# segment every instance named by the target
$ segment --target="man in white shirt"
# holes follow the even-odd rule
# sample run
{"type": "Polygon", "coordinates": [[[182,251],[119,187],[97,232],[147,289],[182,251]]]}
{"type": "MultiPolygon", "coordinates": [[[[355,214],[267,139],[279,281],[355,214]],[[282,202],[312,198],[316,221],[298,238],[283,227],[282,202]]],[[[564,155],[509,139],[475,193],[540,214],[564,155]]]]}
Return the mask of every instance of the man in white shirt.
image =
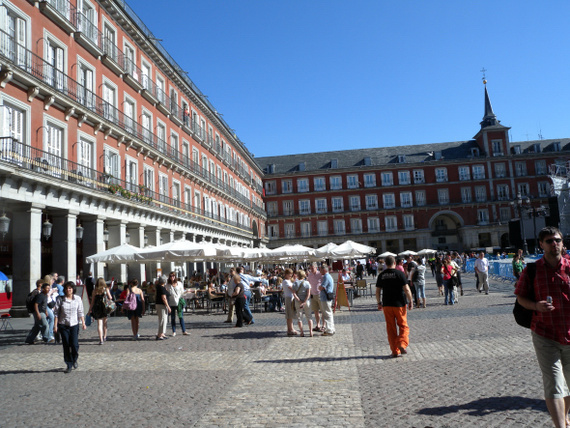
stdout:
{"type": "Polygon", "coordinates": [[[479,258],[475,262],[474,266],[478,279],[478,291],[481,292],[482,287],[487,295],[489,294],[488,272],[489,264],[488,260],[484,256],[485,254],[482,250],[479,254],[479,258]]]}

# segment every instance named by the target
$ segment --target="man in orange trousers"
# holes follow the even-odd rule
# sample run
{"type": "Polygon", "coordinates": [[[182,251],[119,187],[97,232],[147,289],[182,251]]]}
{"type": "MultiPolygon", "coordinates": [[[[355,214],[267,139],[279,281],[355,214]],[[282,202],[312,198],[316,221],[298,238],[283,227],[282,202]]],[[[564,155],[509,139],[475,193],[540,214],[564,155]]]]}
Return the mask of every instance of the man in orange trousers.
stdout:
{"type": "Polygon", "coordinates": [[[407,279],[404,273],[395,269],[395,260],[393,256],[388,256],[385,261],[387,267],[378,277],[376,287],[376,297],[378,304],[378,310],[383,310],[385,318],[387,332],[390,348],[392,352],[391,357],[395,358],[407,353],[406,349],[409,344],[409,328],[407,322],[407,313],[406,306],[410,311],[413,306],[412,294],[407,283],[407,279]]]}

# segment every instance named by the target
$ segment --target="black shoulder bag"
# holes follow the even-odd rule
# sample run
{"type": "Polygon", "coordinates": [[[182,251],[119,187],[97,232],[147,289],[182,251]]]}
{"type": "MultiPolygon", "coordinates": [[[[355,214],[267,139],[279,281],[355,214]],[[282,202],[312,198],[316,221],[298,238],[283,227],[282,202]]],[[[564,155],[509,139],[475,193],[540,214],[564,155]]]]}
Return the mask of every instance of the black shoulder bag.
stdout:
{"type": "MultiPolygon", "coordinates": [[[[516,298],[513,313],[516,323],[525,328],[530,328],[534,311],[525,308],[520,304],[516,298]]],[[[526,272],[531,284],[529,292],[526,297],[534,301],[535,297],[534,288],[534,283],[536,271],[536,263],[529,263],[526,268],[526,272]]]]}

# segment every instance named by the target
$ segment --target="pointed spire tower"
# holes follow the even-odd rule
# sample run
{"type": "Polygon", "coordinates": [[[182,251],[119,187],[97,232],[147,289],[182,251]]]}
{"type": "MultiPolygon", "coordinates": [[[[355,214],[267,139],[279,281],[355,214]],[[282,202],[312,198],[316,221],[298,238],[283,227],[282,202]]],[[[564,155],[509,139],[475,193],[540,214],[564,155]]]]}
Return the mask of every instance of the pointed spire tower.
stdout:
{"type": "Polygon", "coordinates": [[[491,103],[486,84],[487,80],[483,77],[484,91],[484,115],[483,119],[480,123],[481,129],[474,137],[479,147],[479,151],[482,155],[493,156],[503,156],[509,154],[509,144],[508,133],[509,127],[501,125],[494,112],[491,103]]]}

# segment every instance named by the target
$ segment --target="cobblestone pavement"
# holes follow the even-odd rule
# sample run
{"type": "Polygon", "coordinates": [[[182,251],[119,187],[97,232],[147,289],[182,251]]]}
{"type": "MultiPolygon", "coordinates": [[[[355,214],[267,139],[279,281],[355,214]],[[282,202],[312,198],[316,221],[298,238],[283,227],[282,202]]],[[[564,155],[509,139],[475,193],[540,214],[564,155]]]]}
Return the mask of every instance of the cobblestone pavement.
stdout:
{"type": "Polygon", "coordinates": [[[191,335],[172,337],[165,341],[155,341],[157,316],[146,316],[141,321],[142,341],[132,341],[129,320],[121,317],[109,319],[109,341],[99,346],[95,324],[80,334],[79,369],[64,375],[63,353],[59,345],[22,345],[32,319],[13,319],[14,332],[0,332],[0,427],[31,427],[128,425],[146,427],[194,426],[199,427],[226,426],[261,427],[287,426],[368,427],[533,427],[552,426],[543,400],[542,385],[528,330],[517,326],[512,318],[513,283],[492,282],[491,294],[487,296],[475,290],[472,274],[464,275],[465,293],[456,306],[444,306],[432,279],[428,283],[428,308],[411,310],[408,317],[411,330],[408,356],[390,359],[382,312],[377,311],[374,297],[356,298],[350,312],[345,308],[335,314],[337,333],[331,337],[287,337],[284,316],[279,313],[255,313],[255,324],[241,329],[223,323],[226,315],[198,312],[184,316],[191,335]]]}

